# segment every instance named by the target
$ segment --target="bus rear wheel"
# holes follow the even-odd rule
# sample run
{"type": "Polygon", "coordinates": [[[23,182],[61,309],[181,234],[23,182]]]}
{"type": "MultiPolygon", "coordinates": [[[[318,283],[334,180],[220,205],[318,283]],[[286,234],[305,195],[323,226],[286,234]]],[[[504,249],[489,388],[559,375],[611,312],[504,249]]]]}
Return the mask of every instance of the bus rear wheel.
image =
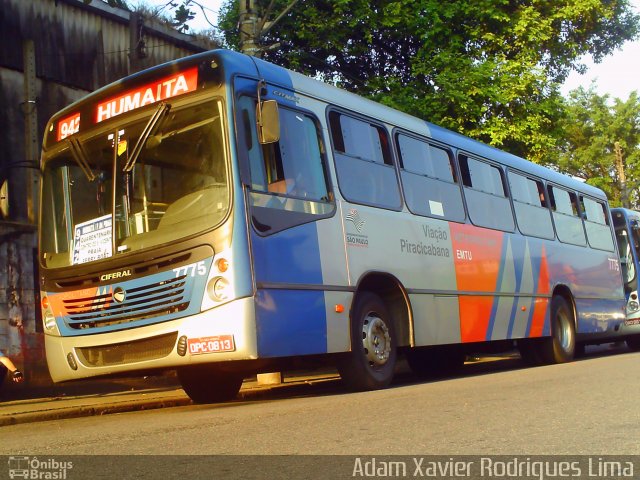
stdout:
{"type": "Polygon", "coordinates": [[[351,321],[351,352],[342,355],[338,363],[338,369],[344,383],[350,390],[359,391],[380,389],[388,386],[393,378],[397,357],[397,340],[393,323],[384,302],[375,294],[369,292],[365,292],[358,295],[352,308],[351,321]]]}
{"type": "Polygon", "coordinates": [[[228,401],[234,399],[237,395],[241,387],[243,380],[243,374],[222,371],[210,365],[193,365],[195,366],[182,367],[178,369],[177,373],[182,387],[185,392],[192,399],[194,403],[212,403],[228,401]]]}
{"type": "Polygon", "coordinates": [[[543,338],[537,353],[542,363],[548,364],[565,363],[571,361],[574,357],[576,349],[576,337],[574,317],[572,309],[569,304],[563,297],[556,295],[551,299],[551,337],[543,338]]]}

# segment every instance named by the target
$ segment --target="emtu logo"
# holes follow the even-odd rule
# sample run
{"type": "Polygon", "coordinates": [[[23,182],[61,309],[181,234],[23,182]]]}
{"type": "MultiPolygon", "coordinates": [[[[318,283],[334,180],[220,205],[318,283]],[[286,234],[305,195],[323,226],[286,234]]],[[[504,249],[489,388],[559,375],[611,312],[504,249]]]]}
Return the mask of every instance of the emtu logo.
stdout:
{"type": "Polygon", "coordinates": [[[358,233],[361,233],[365,225],[365,221],[360,218],[359,212],[355,209],[351,209],[345,217],[345,220],[349,221],[353,223],[358,233]]]}

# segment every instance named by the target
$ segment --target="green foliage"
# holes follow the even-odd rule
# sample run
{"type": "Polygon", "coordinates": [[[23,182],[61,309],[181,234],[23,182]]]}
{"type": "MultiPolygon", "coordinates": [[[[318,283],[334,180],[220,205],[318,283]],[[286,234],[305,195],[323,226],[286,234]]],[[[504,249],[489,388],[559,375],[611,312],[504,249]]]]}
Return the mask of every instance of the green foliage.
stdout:
{"type": "Polygon", "coordinates": [[[180,31],[187,31],[190,27],[185,23],[195,18],[195,12],[189,8],[190,1],[186,0],[181,4],[176,3],[178,2],[171,2],[170,4],[174,9],[174,19],[172,23],[173,26],[180,31]]]}
{"type": "MultiPolygon", "coordinates": [[[[571,70],[583,68],[578,59],[585,53],[591,53],[597,61],[637,35],[639,18],[632,11],[627,0],[557,0],[552,2],[533,0],[328,0],[302,1],[261,39],[266,47],[279,41],[280,48],[265,51],[264,58],[286,67],[333,82],[344,88],[541,163],[548,162],[557,142],[557,127],[563,104],[558,88],[571,70]]],[[[229,0],[221,11],[219,26],[227,32],[226,41],[231,48],[238,48],[238,7],[236,1],[229,0]]],[[[259,15],[263,15],[271,0],[256,0],[259,15]]],[[[275,0],[274,12],[283,11],[289,0],[275,0]]]]}
{"type": "Polygon", "coordinates": [[[627,101],[617,99],[611,100],[608,95],[600,96],[595,93],[593,87],[587,90],[580,88],[571,92],[566,107],[566,116],[561,125],[564,139],[558,164],[559,168],[563,171],[585,179],[589,183],[606,191],[612,205],[617,206],[622,205],[622,189],[621,180],[616,163],[616,144],[623,164],[629,201],[627,205],[637,209],[640,205],[639,189],[640,185],[640,100],[636,92],[632,92],[627,101]]]}

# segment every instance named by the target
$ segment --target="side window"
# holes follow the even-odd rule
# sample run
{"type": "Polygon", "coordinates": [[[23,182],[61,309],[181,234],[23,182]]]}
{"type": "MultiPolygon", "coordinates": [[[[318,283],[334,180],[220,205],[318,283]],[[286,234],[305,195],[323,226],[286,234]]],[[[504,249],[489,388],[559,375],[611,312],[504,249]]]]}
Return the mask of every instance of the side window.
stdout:
{"type": "Polygon", "coordinates": [[[550,203],[557,234],[559,240],[563,242],[582,246],[586,245],[586,239],[582,220],[580,216],[576,194],[554,186],[549,186],[550,203]]]}
{"type": "Polygon", "coordinates": [[[523,234],[538,237],[552,239],[554,238],[554,231],[550,212],[548,208],[547,196],[542,182],[510,171],[508,177],[517,223],[520,230],[523,234]]]}
{"type": "Polygon", "coordinates": [[[580,197],[582,207],[584,214],[585,226],[588,242],[594,248],[609,251],[614,251],[613,241],[606,207],[603,202],[599,202],[586,197],[580,197]]]}
{"type": "Polygon", "coordinates": [[[466,201],[471,221],[476,225],[499,230],[513,231],[515,227],[511,203],[506,193],[502,170],[496,166],[464,155],[459,155],[459,162],[466,201]]]}
{"type": "Polygon", "coordinates": [[[392,209],[399,209],[401,205],[400,193],[395,169],[393,165],[388,136],[384,128],[366,121],[337,112],[330,112],[329,121],[335,156],[336,168],[339,187],[345,199],[352,202],[392,209]]]}
{"type": "Polygon", "coordinates": [[[238,101],[238,119],[244,132],[244,138],[239,140],[238,146],[247,150],[251,185],[250,199],[254,224],[260,232],[273,233],[294,225],[311,221],[318,215],[330,215],[333,211],[332,196],[328,187],[327,174],[323,157],[324,153],[317,126],[313,118],[306,114],[279,105],[280,125],[280,140],[274,144],[261,145],[257,139],[255,114],[256,100],[249,97],[241,97],[238,101]],[[291,215],[280,215],[278,211],[291,212],[291,215]]]}
{"type": "Polygon", "coordinates": [[[457,181],[452,154],[447,150],[418,139],[399,133],[396,137],[397,146],[400,156],[401,176],[406,202],[410,211],[415,214],[462,222],[465,216],[460,187],[457,181]]]}

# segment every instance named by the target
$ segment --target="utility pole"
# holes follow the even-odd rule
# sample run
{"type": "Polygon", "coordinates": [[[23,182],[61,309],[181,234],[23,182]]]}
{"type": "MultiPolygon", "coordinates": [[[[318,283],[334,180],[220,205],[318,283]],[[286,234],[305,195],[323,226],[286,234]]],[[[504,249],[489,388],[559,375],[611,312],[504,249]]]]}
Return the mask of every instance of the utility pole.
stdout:
{"type": "Polygon", "coordinates": [[[256,0],[239,0],[239,18],[240,48],[242,53],[260,58],[265,50],[269,50],[279,47],[279,43],[274,44],[264,47],[260,47],[260,39],[281,19],[294,7],[298,0],[292,0],[286,8],[272,21],[267,21],[274,6],[275,0],[271,0],[262,18],[258,16],[258,12],[256,8],[256,0]]]}
{"type": "Polygon", "coordinates": [[[14,185],[21,195],[20,202],[18,203],[16,219],[20,221],[25,221],[33,225],[37,224],[38,212],[38,183],[39,179],[36,174],[38,167],[39,150],[37,116],[36,83],[37,77],[35,47],[33,40],[25,40],[23,44],[24,72],[24,97],[23,108],[25,119],[25,163],[21,166],[26,168],[14,169],[13,174],[14,179],[19,178],[19,183],[14,185]]]}
{"type": "MultiPolygon", "coordinates": [[[[290,11],[298,0],[293,0],[279,16],[271,23],[266,20],[270,14],[275,0],[271,0],[263,18],[259,18],[254,0],[239,0],[239,20],[240,48],[242,53],[259,58],[261,57],[264,50],[276,48],[280,45],[278,44],[271,45],[264,49],[259,46],[260,38],[282,18],[290,11]]],[[[257,380],[259,384],[266,385],[283,383],[283,376],[282,372],[271,372],[257,375],[257,380]]]]}
{"type": "Polygon", "coordinates": [[[257,33],[258,17],[255,5],[255,0],[239,0],[240,7],[239,10],[239,20],[240,44],[241,52],[250,56],[261,57],[261,52],[256,43],[258,39],[257,33]]]}
{"type": "Polygon", "coordinates": [[[623,156],[622,149],[620,143],[616,141],[614,144],[614,150],[616,162],[616,168],[620,184],[620,193],[622,206],[629,209],[629,204],[627,196],[626,181],[626,177],[624,169],[623,156]]]}

